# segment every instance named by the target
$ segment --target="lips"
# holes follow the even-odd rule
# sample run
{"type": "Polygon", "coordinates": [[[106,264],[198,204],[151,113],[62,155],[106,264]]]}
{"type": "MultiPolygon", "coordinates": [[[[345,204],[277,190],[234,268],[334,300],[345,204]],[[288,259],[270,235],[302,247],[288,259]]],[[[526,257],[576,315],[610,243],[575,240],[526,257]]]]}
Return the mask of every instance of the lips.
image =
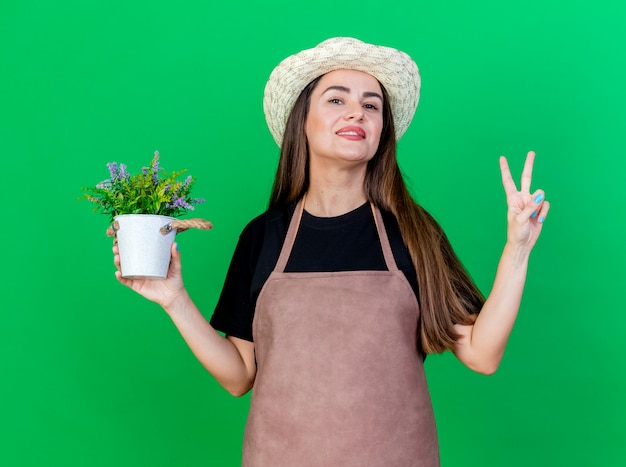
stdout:
{"type": "Polygon", "coordinates": [[[339,129],[336,133],[337,135],[348,139],[358,140],[365,139],[366,135],[365,131],[361,127],[355,126],[349,126],[339,129]]]}

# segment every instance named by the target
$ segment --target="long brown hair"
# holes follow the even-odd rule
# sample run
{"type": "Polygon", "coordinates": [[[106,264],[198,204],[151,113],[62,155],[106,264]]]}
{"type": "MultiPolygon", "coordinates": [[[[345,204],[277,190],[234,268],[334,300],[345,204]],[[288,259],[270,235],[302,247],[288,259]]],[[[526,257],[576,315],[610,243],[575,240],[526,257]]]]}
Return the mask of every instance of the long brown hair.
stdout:
{"type": "MultiPolygon", "coordinates": [[[[365,178],[364,191],[369,200],[381,208],[391,212],[397,219],[402,237],[407,246],[417,274],[421,315],[419,330],[419,344],[424,353],[438,353],[452,349],[458,337],[453,328],[454,324],[471,324],[474,320],[474,314],[479,312],[485,300],[454,252],[443,230],[430,214],[415,202],[407,189],[396,158],[396,143],[392,112],[386,90],[381,83],[383,95],[383,125],[379,146],[375,155],[369,162],[365,178]]],[[[310,97],[320,78],[318,77],[305,88],[298,98],[286,124],[278,167],[270,199],[270,207],[291,203],[303,196],[309,185],[308,151],[305,125],[310,103],[310,97]]]]}

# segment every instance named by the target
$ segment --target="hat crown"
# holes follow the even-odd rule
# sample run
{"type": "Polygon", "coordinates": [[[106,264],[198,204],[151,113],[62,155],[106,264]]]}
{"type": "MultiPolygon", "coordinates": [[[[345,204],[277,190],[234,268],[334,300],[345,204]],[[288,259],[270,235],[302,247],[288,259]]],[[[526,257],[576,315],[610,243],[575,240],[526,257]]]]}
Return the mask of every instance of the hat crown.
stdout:
{"type": "Polygon", "coordinates": [[[357,44],[365,44],[364,42],[359,40],[355,38],[347,37],[334,37],[325,40],[317,45],[316,48],[331,48],[337,45],[342,46],[340,45],[357,44]]]}

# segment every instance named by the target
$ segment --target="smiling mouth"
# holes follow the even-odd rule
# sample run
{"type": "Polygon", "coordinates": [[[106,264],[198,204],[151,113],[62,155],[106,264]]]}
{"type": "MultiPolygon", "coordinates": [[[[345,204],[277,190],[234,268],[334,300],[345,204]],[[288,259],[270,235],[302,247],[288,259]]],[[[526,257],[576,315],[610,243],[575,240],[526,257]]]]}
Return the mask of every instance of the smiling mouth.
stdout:
{"type": "Polygon", "coordinates": [[[336,132],[337,135],[351,138],[360,139],[364,139],[366,135],[365,134],[365,133],[362,129],[358,128],[345,128],[347,129],[342,129],[336,132]]]}

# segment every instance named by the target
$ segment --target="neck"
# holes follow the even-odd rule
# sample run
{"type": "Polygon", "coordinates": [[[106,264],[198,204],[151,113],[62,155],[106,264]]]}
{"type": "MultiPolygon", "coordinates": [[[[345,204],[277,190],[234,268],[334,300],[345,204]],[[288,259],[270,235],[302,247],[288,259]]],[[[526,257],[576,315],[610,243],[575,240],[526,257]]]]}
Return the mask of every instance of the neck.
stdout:
{"type": "Polygon", "coordinates": [[[351,211],[357,208],[367,201],[367,198],[364,191],[364,183],[365,171],[356,172],[353,170],[336,170],[334,171],[326,171],[322,174],[317,174],[312,170],[310,174],[310,183],[305,202],[305,210],[316,217],[333,217],[341,215],[351,211]]]}

